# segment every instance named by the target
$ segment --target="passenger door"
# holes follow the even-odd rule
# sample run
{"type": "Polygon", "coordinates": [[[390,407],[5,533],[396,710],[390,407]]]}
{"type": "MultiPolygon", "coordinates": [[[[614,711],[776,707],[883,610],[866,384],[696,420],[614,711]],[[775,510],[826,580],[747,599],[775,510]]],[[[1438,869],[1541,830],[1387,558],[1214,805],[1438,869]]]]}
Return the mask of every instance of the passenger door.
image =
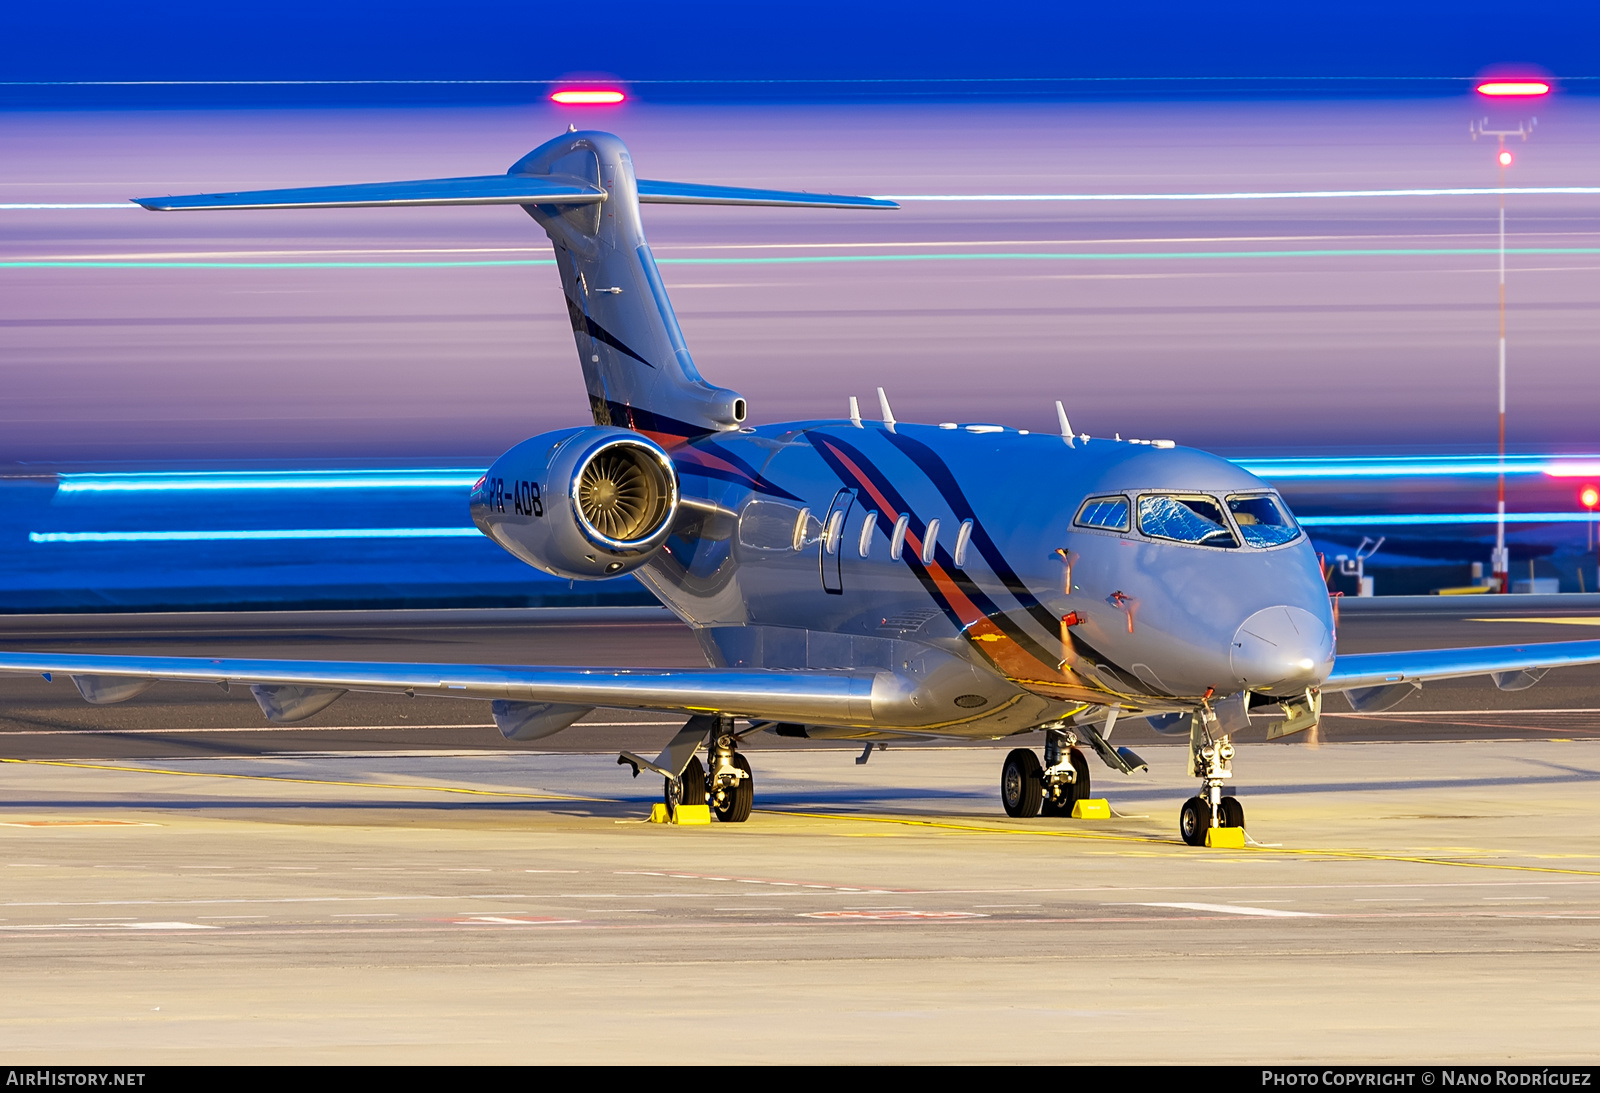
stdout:
{"type": "Polygon", "coordinates": [[[819,568],[823,590],[830,594],[842,594],[841,560],[844,531],[856,498],[856,491],[846,488],[838,491],[823,522],[819,546],[819,568]]]}

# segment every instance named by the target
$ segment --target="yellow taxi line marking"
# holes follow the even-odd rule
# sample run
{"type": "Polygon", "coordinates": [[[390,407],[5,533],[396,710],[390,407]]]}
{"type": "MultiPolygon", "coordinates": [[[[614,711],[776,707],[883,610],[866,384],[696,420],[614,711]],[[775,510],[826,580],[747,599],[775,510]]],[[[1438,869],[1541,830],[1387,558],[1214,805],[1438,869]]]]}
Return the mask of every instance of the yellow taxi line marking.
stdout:
{"type": "Polygon", "coordinates": [[[263,781],[299,784],[449,793],[478,796],[602,803],[623,803],[619,800],[570,795],[487,790],[435,785],[378,783],[200,771],[188,771],[66,761],[32,760],[0,757],[0,763],[9,763],[189,777],[263,781]]]}
{"type": "MultiPolygon", "coordinates": [[[[791,811],[757,810],[773,815],[892,824],[996,835],[1014,835],[1138,843],[1176,847],[1175,840],[1161,837],[1070,831],[1005,828],[929,820],[791,811]]],[[[1420,856],[1338,849],[1274,847],[1256,844],[1242,848],[1245,852],[1314,856],[1348,860],[1388,861],[1456,867],[1588,876],[1600,876],[1600,870],[1571,869],[1558,867],[1455,860],[1420,856]]]]}
{"type": "Polygon", "coordinates": [[[1501,622],[1508,623],[1600,626],[1600,616],[1568,616],[1566,617],[1507,617],[1477,618],[1466,620],[1470,622],[1501,622]]]}

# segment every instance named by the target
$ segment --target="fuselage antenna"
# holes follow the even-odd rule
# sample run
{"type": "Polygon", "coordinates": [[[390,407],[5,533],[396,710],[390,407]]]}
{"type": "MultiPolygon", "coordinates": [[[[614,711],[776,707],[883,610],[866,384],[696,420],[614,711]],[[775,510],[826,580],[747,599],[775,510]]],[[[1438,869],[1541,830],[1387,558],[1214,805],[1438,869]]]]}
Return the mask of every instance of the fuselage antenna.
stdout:
{"type": "Polygon", "coordinates": [[[884,389],[878,386],[877,392],[881,410],[883,423],[890,431],[894,431],[896,422],[884,389]]]}
{"type": "Polygon", "coordinates": [[[853,395],[849,397],[849,417],[852,425],[858,428],[863,427],[857,397],[853,395]]]}
{"type": "Polygon", "coordinates": [[[1055,403],[1061,436],[1065,439],[1070,447],[1075,447],[1074,440],[1074,435],[1062,402],[1058,399],[1055,403]]]}

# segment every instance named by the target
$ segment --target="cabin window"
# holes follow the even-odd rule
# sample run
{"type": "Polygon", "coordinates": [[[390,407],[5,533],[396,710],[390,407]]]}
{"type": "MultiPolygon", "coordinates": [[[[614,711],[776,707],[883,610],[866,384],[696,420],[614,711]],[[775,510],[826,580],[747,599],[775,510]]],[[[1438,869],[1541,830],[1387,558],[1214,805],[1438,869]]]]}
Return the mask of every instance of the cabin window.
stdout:
{"type": "Polygon", "coordinates": [[[889,555],[891,560],[900,561],[910,519],[909,514],[900,514],[895,522],[891,536],[889,555]]]}
{"type": "Polygon", "coordinates": [[[869,556],[871,546],[877,525],[878,515],[877,511],[869,511],[864,520],[859,540],[858,548],[860,557],[865,558],[869,556]]]}
{"type": "Polygon", "coordinates": [[[954,564],[958,567],[964,567],[973,528],[973,521],[969,519],[962,522],[958,531],[954,555],[954,564]]]}
{"type": "Polygon", "coordinates": [[[940,521],[937,517],[927,521],[925,536],[922,547],[921,560],[924,565],[932,564],[935,558],[940,521]]]}
{"type": "Polygon", "coordinates": [[[1129,502],[1124,496],[1092,498],[1083,504],[1075,520],[1077,526],[1118,531],[1129,531],[1129,502]]]}
{"type": "Polygon", "coordinates": [[[1157,494],[1140,496],[1139,501],[1139,527],[1141,532],[1152,537],[1192,544],[1231,548],[1239,545],[1218,502],[1213,497],[1157,494]]]}
{"type": "Polygon", "coordinates": [[[1288,543],[1299,537],[1300,530],[1280,500],[1272,494],[1230,495],[1227,499],[1228,507],[1246,544],[1258,548],[1274,547],[1288,543]]]}
{"type": "Polygon", "coordinates": [[[833,555],[838,552],[846,510],[841,508],[835,510],[829,518],[824,537],[824,547],[827,555],[833,555]]]}

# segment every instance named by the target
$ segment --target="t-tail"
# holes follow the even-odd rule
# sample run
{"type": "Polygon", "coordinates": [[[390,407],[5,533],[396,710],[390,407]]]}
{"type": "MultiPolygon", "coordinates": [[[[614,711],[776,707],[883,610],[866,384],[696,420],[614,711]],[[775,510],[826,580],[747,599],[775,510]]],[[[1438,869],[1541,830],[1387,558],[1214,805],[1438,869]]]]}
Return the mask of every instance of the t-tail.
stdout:
{"type": "Polygon", "coordinates": [[[519,204],[550,236],[595,422],[637,430],[669,448],[695,437],[739,427],[748,414],[744,397],[702,379],[684,339],[644,233],[640,203],[755,205],[837,208],[896,208],[895,202],[873,198],[674,183],[636,178],[628,150],[617,136],[597,131],[570,131],[528,153],[502,175],[141,199],[135,202],[151,210],[303,208],[519,204]]]}

